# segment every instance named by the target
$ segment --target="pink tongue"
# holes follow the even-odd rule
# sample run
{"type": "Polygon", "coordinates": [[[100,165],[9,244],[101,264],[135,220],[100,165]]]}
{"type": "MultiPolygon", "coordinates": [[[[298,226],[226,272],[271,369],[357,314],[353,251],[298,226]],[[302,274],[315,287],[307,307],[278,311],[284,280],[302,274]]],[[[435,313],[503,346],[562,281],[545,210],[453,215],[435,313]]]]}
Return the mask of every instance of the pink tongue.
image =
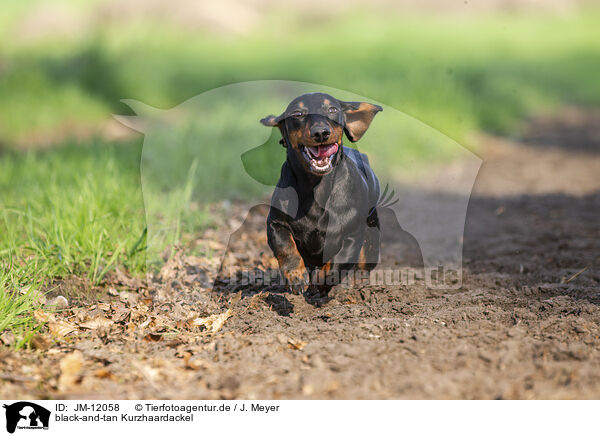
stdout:
{"type": "MultiPolygon", "coordinates": [[[[322,159],[320,158],[325,158],[330,156],[336,153],[338,149],[338,144],[336,143],[334,144],[319,146],[318,149],[318,153],[315,153],[316,157],[322,159]]],[[[313,147],[312,148],[313,150],[318,147],[313,147]]]]}

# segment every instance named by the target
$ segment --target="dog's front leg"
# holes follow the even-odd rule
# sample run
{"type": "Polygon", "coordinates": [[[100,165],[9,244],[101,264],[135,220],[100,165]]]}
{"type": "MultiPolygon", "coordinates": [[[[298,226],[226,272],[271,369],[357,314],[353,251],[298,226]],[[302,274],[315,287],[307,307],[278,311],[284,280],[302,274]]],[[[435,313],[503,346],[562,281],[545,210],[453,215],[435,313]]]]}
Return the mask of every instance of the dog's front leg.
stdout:
{"type": "Polygon", "coordinates": [[[267,233],[269,245],[278,260],[280,272],[285,279],[288,287],[293,293],[300,294],[305,292],[309,283],[309,275],[307,271],[303,260],[298,250],[290,230],[285,226],[277,223],[269,222],[267,226],[267,233]]]}

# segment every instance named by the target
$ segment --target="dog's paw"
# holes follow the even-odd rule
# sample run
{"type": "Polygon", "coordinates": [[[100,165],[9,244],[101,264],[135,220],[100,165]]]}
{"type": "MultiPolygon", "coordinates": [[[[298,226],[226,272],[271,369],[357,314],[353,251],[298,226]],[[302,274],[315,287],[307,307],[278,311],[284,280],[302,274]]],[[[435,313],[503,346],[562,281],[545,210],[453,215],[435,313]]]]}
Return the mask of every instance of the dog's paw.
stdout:
{"type": "Polygon", "coordinates": [[[302,284],[290,284],[289,287],[290,292],[295,295],[304,295],[308,288],[308,285],[302,284]]]}
{"type": "Polygon", "coordinates": [[[304,267],[297,267],[299,268],[284,271],[284,275],[286,279],[287,285],[290,291],[295,294],[302,294],[308,289],[309,283],[309,275],[304,267]]]}

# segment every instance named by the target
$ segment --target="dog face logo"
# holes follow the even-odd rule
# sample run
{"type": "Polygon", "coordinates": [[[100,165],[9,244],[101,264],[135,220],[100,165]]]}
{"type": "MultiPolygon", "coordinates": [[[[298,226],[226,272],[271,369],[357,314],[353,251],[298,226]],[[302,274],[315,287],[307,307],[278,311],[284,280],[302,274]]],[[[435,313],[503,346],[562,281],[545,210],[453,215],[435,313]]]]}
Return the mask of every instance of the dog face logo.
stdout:
{"type": "MultiPolygon", "coordinates": [[[[326,180],[338,167],[343,149],[356,148],[350,144],[358,141],[384,191],[386,186],[401,201],[387,201],[383,192],[377,204],[381,223],[381,240],[386,250],[384,260],[390,259],[389,269],[396,272],[396,265],[422,268],[427,288],[458,289],[462,283],[462,244],[468,201],[482,160],[449,137],[404,112],[377,102],[367,103],[369,98],[341,90],[308,83],[270,80],[232,84],[205,92],[170,109],[160,110],[132,100],[123,100],[137,115],[115,116],[118,121],[144,134],[140,168],[147,227],[146,239],[148,270],[154,270],[166,248],[180,245],[180,234],[194,233],[205,206],[218,202],[227,210],[241,198],[246,205],[266,203],[267,196],[276,192],[282,211],[293,217],[302,207],[296,187],[279,183],[282,165],[286,159],[299,163],[312,181],[326,180]],[[375,129],[368,128],[376,115],[383,110],[375,129]],[[285,106],[283,114],[264,116],[285,106]],[[452,161],[440,161],[444,156],[452,156],[452,161]],[[453,165],[460,162],[459,172],[453,165]]],[[[246,214],[234,208],[236,215],[231,222],[243,224],[246,214]]],[[[349,186],[344,191],[345,197],[354,198],[356,192],[349,186]]],[[[328,202],[315,199],[326,208],[328,202]]],[[[202,287],[213,287],[207,280],[202,287]]],[[[227,270],[227,279],[235,273],[227,270]]]]}
{"type": "Polygon", "coordinates": [[[6,428],[8,433],[14,433],[16,429],[48,429],[51,412],[43,407],[34,403],[22,401],[23,402],[17,402],[10,405],[4,405],[6,417],[6,428]]]}

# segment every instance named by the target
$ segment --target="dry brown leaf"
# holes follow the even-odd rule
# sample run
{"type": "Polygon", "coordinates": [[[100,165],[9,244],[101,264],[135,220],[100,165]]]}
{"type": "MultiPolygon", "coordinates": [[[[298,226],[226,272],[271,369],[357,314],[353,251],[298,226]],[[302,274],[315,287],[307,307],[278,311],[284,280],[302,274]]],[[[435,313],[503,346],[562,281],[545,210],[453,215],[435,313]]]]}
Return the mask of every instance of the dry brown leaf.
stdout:
{"type": "Polygon", "coordinates": [[[119,293],[119,297],[120,301],[131,306],[135,306],[137,303],[140,297],[138,293],[134,292],[133,292],[124,291],[119,293]]]}
{"type": "Polygon", "coordinates": [[[158,342],[162,340],[162,335],[158,333],[147,333],[143,338],[144,341],[151,342],[158,342]]]}
{"type": "Polygon", "coordinates": [[[239,291],[230,299],[229,303],[230,305],[234,305],[241,301],[242,295],[242,291],[239,291]]]}
{"type": "MultiPolygon", "coordinates": [[[[122,284],[126,286],[131,289],[136,289],[141,286],[141,282],[138,278],[130,277],[124,272],[120,269],[116,269],[114,277],[117,282],[122,284]]],[[[110,296],[110,289],[109,294],[110,296]]],[[[110,288],[113,289],[115,288],[110,288]]]]}
{"type": "Polygon", "coordinates": [[[249,308],[256,309],[265,304],[264,300],[263,299],[265,295],[265,294],[264,290],[255,294],[250,298],[249,307],[249,308]]]}
{"type": "Polygon", "coordinates": [[[170,281],[176,277],[181,269],[183,269],[183,265],[179,255],[176,254],[170,258],[163,266],[160,271],[159,276],[160,280],[166,283],[170,281]]]}
{"type": "Polygon", "coordinates": [[[153,317],[149,316],[146,321],[142,322],[144,323],[139,324],[139,329],[145,329],[145,328],[150,326],[154,319],[153,317]]]}
{"type": "Polygon", "coordinates": [[[35,334],[31,339],[31,346],[35,349],[40,350],[44,350],[48,349],[51,343],[50,339],[40,334],[35,334]]]}
{"type": "Polygon", "coordinates": [[[79,351],[75,351],[63,358],[60,362],[60,369],[61,373],[58,380],[58,386],[60,390],[66,390],[70,389],[80,381],[80,375],[83,363],[83,354],[79,351]]]}
{"type": "Polygon", "coordinates": [[[2,332],[2,334],[0,334],[0,343],[1,343],[7,346],[13,345],[15,341],[15,337],[12,331],[7,330],[7,331],[2,332]]]}
{"type": "Polygon", "coordinates": [[[98,316],[98,317],[92,319],[84,323],[80,323],[79,325],[81,328],[93,330],[101,328],[109,328],[113,323],[113,321],[106,318],[102,316],[98,316]]]}
{"type": "Polygon", "coordinates": [[[184,351],[182,355],[184,362],[184,363],[187,367],[187,363],[192,356],[192,353],[188,351],[184,351]]]}
{"type": "Polygon", "coordinates": [[[212,315],[208,317],[202,318],[198,318],[193,321],[193,325],[198,326],[203,326],[212,333],[215,333],[221,329],[228,318],[232,316],[232,310],[228,309],[227,311],[221,314],[217,315],[212,315]]]}
{"type": "Polygon", "coordinates": [[[84,320],[86,320],[93,319],[97,317],[101,317],[105,315],[105,312],[97,306],[95,305],[92,309],[87,311],[84,320]]]}
{"type": "Polygon", "coordinates": [[[308,344],[305,342],[300,340],[292,339],[290,338],[288,341],[288,348],[296,350],[301,350],[308,344]]]}
{"type": "Polygon", "coordinates": [[[184,353],[184,361],[185,367],[191,369],[195,370],[202,369],[207,369],[212,366],[210,362],[197,356],[195,356],[188,352],[184,353]]]}
{"type": "Polygon", "coordinates": [[[73,332],[77,331],[77,327],[74,325],[64,321],[60,321],[56,322],[48,322],[48,328],[51,335],[57,338],[62,338],[73,332]]]}
{"type": "Polygon", "coordinates": [[[129,316],[131,311],[130,309],[124,308],[117,308],[119,309],[115,309],[114,315],[112,317],[113,321],[118,323],[119,322],[125,322],[129,316]]]}
{"type": "Polygon", "coordinates": [[[40,309],[36,310],[35,310],[33,314],[36,321],[41,323],[45,323],[51,321],[55,321],[55,317],[52,313],[46,312],[40,309]]]}
{"type": "Polygon", "coordinates": [[[101,379],[109,379],[114,380],[115,376],[108,370],[104,368],[102,368],[95,371],[94,376],[101,379]]]}

